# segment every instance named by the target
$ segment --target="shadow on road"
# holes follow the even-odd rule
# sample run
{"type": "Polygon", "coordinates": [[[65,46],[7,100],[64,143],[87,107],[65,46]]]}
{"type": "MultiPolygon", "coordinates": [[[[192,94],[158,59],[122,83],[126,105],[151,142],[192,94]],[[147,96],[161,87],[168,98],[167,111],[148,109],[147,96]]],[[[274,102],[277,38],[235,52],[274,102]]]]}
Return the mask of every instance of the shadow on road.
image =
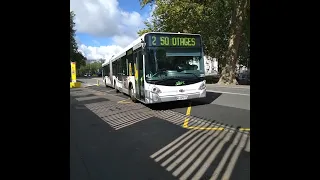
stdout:
{"type": "Polygon", "coordinates": [[[190,106],[190,102],[192,106],[195,106],[209,104],[211,103],[219,97],[221,96],[221,93],[207,92],[206,91],[206,96],[207,97],[198,99],[182,101],[164,102],[165,103],[146,105],[150,108],[154,110],[167,110],[171,109],[182,108],[190,106]]]}
{"type": "MultiPolygon", "coordinates": [[[[222,95],[222,93],[208,92],[206,92],[206,97],[204,98],[190,100],[178,101],[166,102],[154,104],[143,104],[146,106],[152,109],[153,110],[167,110],[171,109],[184,108],[189,106],[191,102],[192,107],[193,106],[196,106],[210,104],[222,95]]],[[[105,89],[100,86],[93,86],[87,88],[92,89],[101,92],[105,92],[108,90],[112,89],[113,88],[109,88],[105,89]]],[[[114,93],[108,92],[108,94],[112,94],[123,98],[129,98],[129,96],[125,94],[121,93],[114,93]]],[[[141,102],[136,102],[139,103],[141,102]]]]}
{"type": "MultiPolygon", "coordinates": [[[[168,172],[153,161],[149,156],[151,154],[180,136],[188,130],[181,128],[161,119],[153,117],[145,120],[139,118],[140,122],[125,128],[116,131],[107,123],[106,119],[103,120],[91,111],[85,106],[80,104],[75,100],[70,106],[70,132],[70,180],[95,179],[115,179],[119,180],[136,179],[157,179],[174,180],[175,178],[168,172]],[[122,173],[112,173],[121,170],[122,173]]],[[[126,118],[116,120],[119,124],[126,118]]]]}
{"type": "MultiPolygon", "coordinates": [[[[208,130],[204,131],[188,131],[165,120],[153,117],[146,119],[139,119],[139,122],[118,130],[117,131],[109,125],[112,123],[122,124],[125,118],[109,119],[105,118],[101,119],[101,114],[96,114],[73,98],[70,98],[70,180],[95,179],[117,179],[121,180],[132,179],[163,179],[167,180],[182,179],[217,179],[246,180],[250,179],[250,135],[239,131],[234,131],[227,129],[223,131],[212,131],[208,130]],[[121,173],[111,173],[119,171],[120,168],[121,173]]],[[[101,110],[95,112],[103,113],[103,106],[90,105],[101,110]]],[[[203,128],[211,127],[211,124],[202,124],[197,126],[203,128]]],[[[123,117],[133,118],[128,114],[123,117]]],[[[226,127],[218,124],[217,128],[226,127]]]]}
{"type": "Polygon", "coordinates": [[[204,98],[192,100],[192,106],[202,105],[209,104],[216,100],[216,99],[222,95],[222,93],[208,92],[206,92],[206,97],[204,98]]]}
{"type": "Polygon", "coordinates": [[[250,136],[241,132],[234,132],[227,130],[225,131],[189,131],[182,135],[166,146],[154,153],[150,156],[154,161],[173,175],[176,179],[216,179],[245,180],[250,179],[250,136]]]}

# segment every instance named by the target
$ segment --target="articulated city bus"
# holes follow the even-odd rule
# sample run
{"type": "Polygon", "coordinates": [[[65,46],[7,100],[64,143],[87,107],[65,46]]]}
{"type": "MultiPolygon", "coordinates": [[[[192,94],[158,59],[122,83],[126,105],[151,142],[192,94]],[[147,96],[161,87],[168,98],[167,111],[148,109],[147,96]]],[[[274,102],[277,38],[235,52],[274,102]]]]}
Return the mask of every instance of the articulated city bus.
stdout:
{"type": "Polygon", "coordinates": [[[117,92],[122,92],[129,95],[134,102],[139,101],[143,103],[148,104],[182,100],[186,100],[206,97],[206,92],[205,75],[203,45],[200,34],[174,33],[153,32],[144,34],[133,42],[119,53],[115,55],[109,60],[102,64],[103,70],[102,75],[105,85],[115,88],[117,92]]]}

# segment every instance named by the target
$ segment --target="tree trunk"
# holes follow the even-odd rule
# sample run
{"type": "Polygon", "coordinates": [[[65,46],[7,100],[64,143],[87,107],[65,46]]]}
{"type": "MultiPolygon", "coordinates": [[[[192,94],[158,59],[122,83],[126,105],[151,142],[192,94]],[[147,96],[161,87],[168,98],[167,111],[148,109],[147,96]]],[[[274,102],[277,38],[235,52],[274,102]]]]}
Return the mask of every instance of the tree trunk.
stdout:
{"type": "Polygon", "coordinates": [[[236,65],[238,60],[238,54],[239,46],[241,38],[242,30],[244,19],[246,16],[246,10],[248,6],[249,0],[235,0],[234,2],[234,6],[231,19],[231,34],[230,34],[228,50],[227,49],[226,63],[224,67],[222,68],[221,77],[218,83],[219,84],[238,84],[238,83],[235,76],[236,65]]]}

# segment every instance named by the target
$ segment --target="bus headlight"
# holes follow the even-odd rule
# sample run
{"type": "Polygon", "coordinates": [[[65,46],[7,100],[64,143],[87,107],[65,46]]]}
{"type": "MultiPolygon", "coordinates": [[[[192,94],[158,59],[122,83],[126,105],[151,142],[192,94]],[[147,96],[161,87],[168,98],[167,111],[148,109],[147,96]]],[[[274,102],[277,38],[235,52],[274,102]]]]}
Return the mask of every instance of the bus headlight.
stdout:
{"type": "Polygon", "coordinates": [[[159,100],[159,96],[157,94],[153,94],[153,98],[152,98],[154,102],[160,101],[159,100]]]}
{"type": "Polygon", "coordinates": [[[157,94],[161,93],[161,90],[158,88],[154,86],[152,89],[152,92],[157,94]]]}
{"type": "Polygon", "coordinates": [[[202,90],[206,88],[206,87],[205,83],[202,83],[199,88],[198,90],[202,90]]]}

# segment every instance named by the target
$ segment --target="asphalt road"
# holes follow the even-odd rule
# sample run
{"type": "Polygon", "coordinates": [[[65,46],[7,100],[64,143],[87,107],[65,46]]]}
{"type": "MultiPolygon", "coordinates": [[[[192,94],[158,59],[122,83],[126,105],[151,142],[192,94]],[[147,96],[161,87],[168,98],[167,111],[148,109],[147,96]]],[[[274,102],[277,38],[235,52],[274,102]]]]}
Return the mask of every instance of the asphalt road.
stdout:
{"type": "MultiPolygon", "coordinates": [[[[250,129],[250,107],[244,102],[232,105],[232,95],[236,98],[250,98],[250,96],[233,94],[208,92],[205,99],[164,104],[152,106],[146,106],[140,103],[132,103],[127,96],[120,93],[116,93],[113,89],[100,86],[90,86],[86,88],[71,89],[70,106],[71,120],[70,155],[71,179],[125,179],[153,180],[160,179],[168,180],[173,179],[219,179],[234,179],[245,180],[250,179],[250,133],[246,130],[250,129]],[[238,130],[233,127],[240,127],[245,128],[238,130]]],[[[90,85],[93,80],[89,79],[84,84],[90,85]]]]}
{"type": "MultiPolygon", "coordinates": [[[[191,101],[190,115],[208,120],[215,121],[220,123],[227,124],[234,127],[250,128],[250,86],[230,87],[226,87],[209,84],[207,86],[207,97],[202,99],[194,100],[191,101]]],[[[159,108],[165,110],[170,110],[184,114],[186,114],[187,110],[190,105],[190,101],[185,101],[181,102],[173,102],[161,104],[159,108]]],[[[97,79],[88,78],[78,79],[83,83],[90,86],[95,87],[97,83],[97,79]]],[[[100,81],[100,86],[104,88],[104,84],[100,81]]]]}
{"type": "MultiPolygon", "coordinates": [[[[217,93],[230,94],[242,96],[250,96],[250,86],[245,85],[229,86],[225,86],[213,84],[207,84],[207,90],[217,92],[217,93]]],[[[102,78],[97,77],[93,78],[92,77],[88,78],[79,78],[77,79],[87,84],[96,84],[98,79],[99,81],[100,79],[100,83],[102,82],[102,78]]]]}

